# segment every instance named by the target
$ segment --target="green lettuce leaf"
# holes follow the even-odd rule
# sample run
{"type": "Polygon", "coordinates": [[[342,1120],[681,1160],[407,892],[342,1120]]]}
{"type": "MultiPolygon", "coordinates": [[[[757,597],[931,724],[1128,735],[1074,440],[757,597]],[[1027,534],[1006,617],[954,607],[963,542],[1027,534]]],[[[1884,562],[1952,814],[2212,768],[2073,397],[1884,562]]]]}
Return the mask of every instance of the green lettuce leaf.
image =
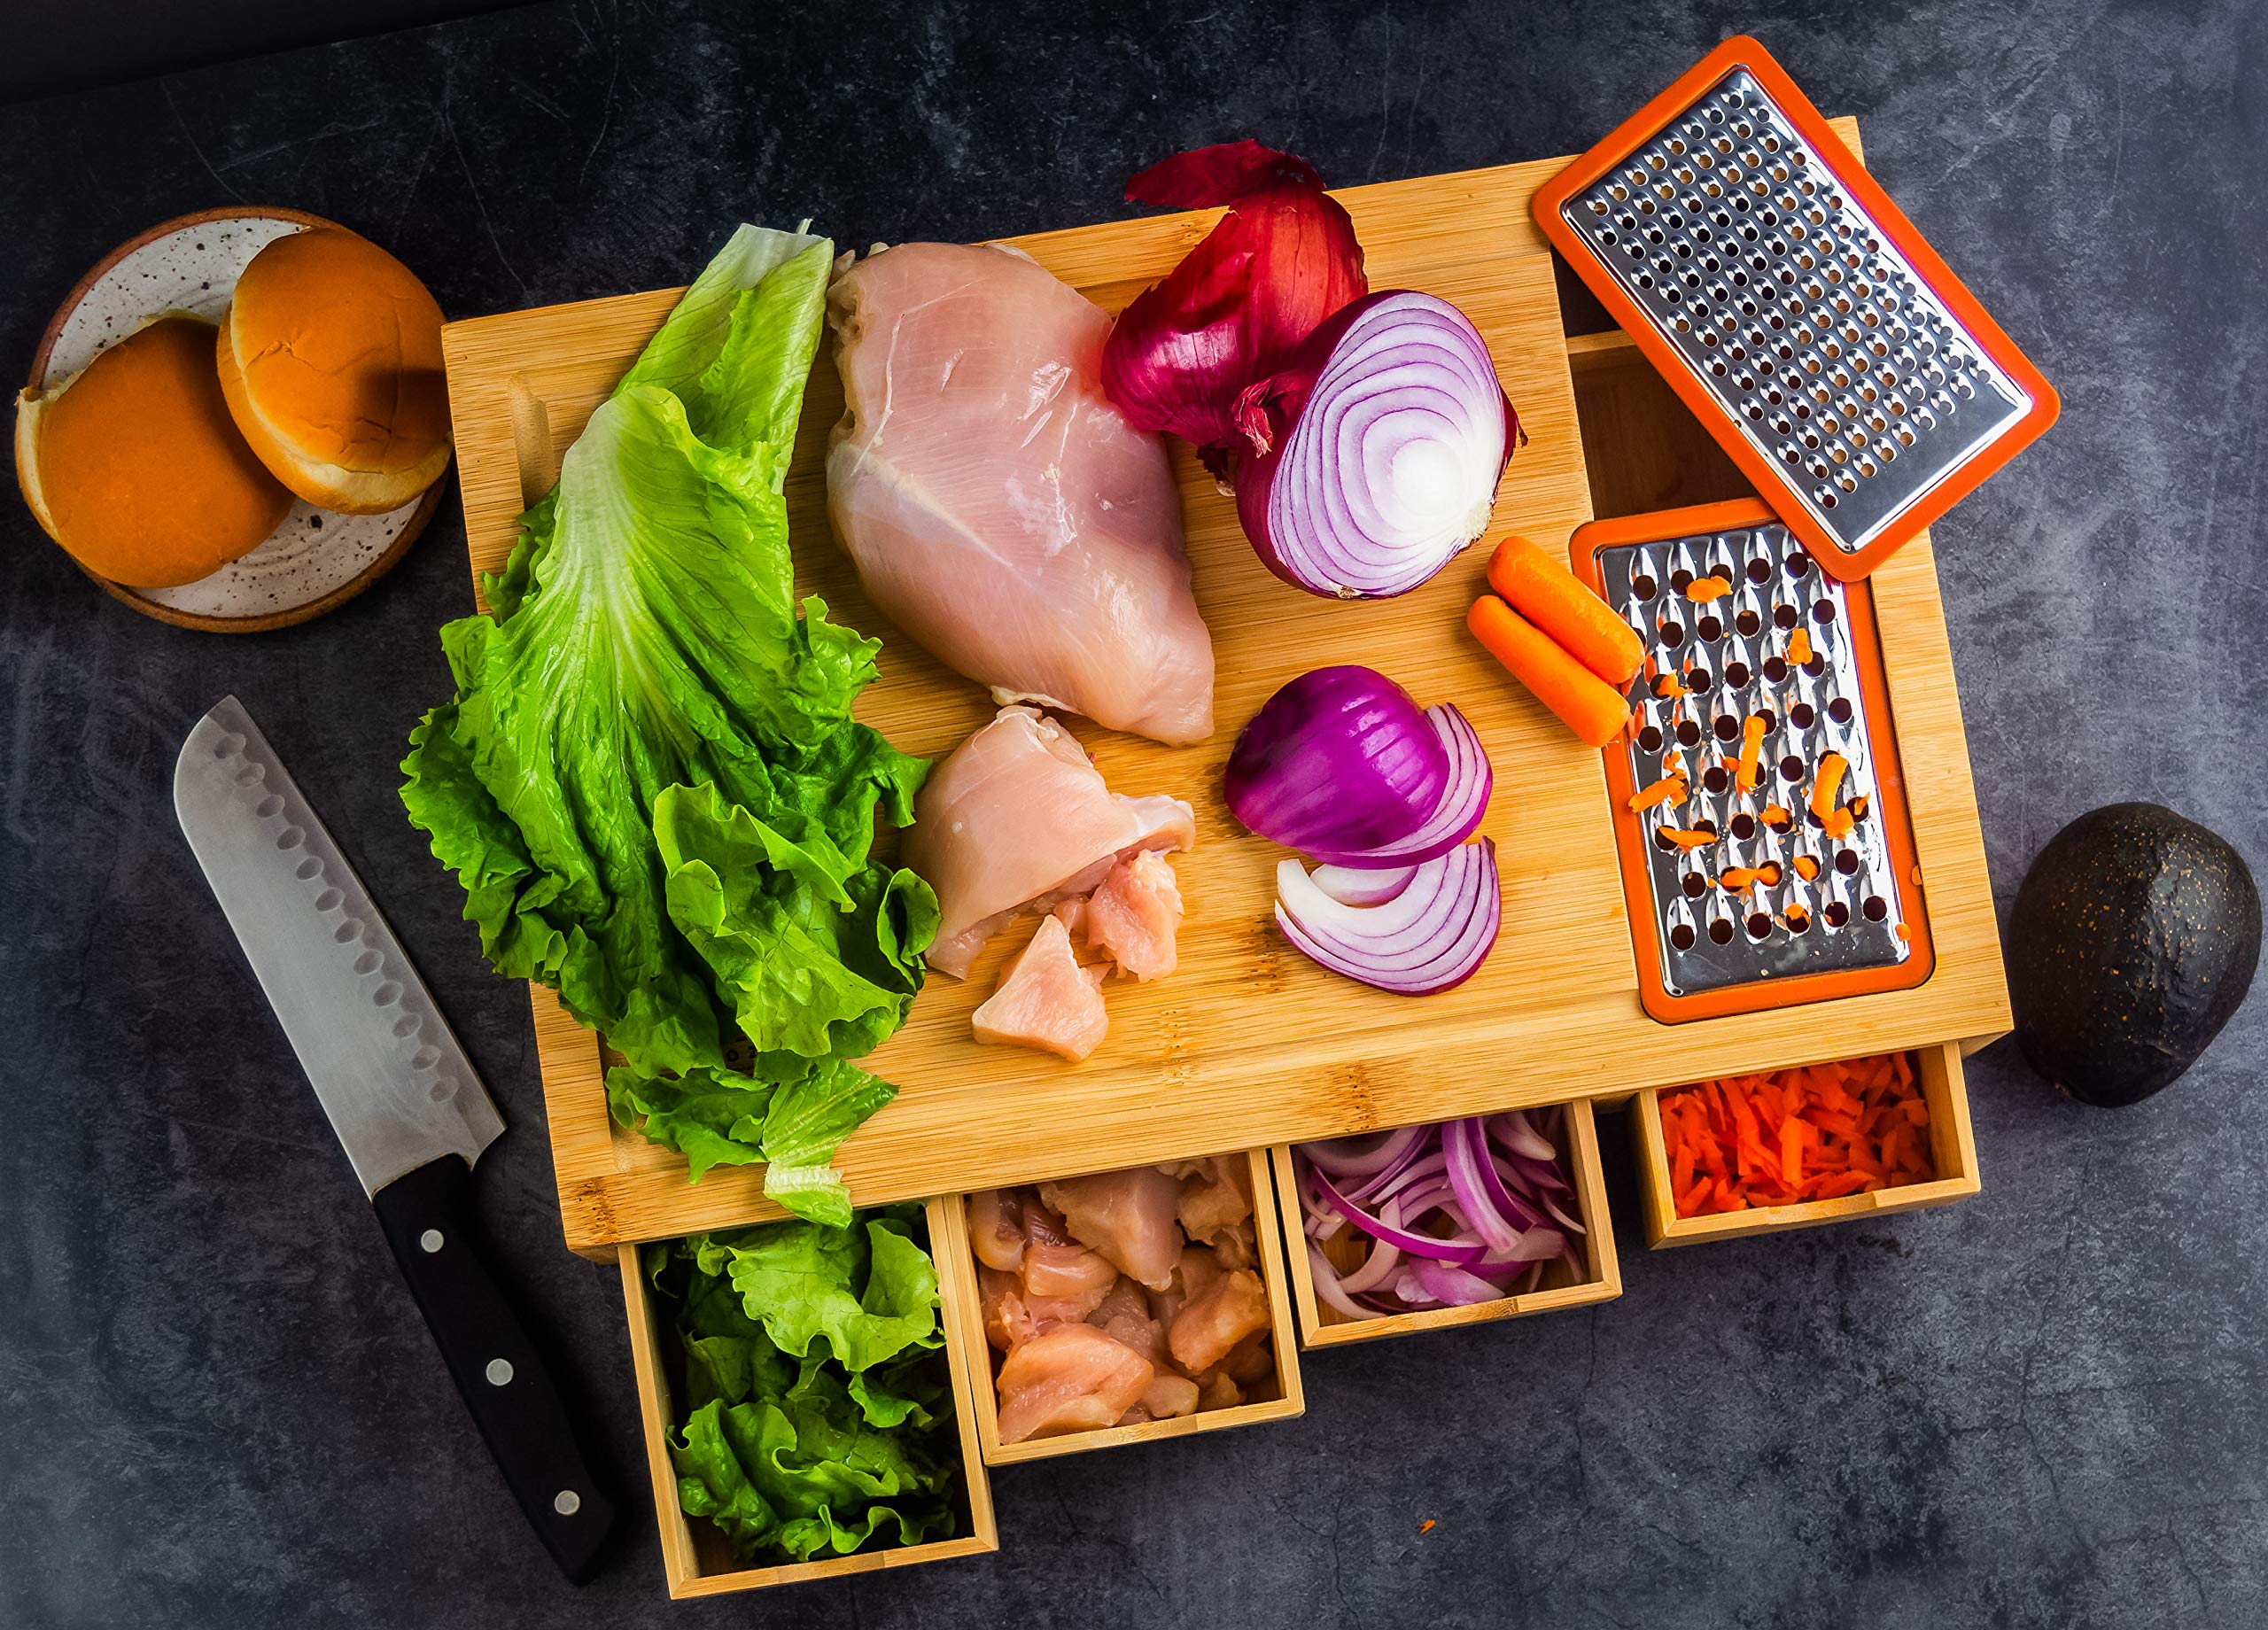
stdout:
{"type": "Polygon", "coordinates": [[[913,1208],[866,1213],[864,1228],[835,1229],[794,1220],[649,1247],[646,1268],[659,1294],[674,1300],[686,1361],[689,1410],[669,1438],[682,1509],[718,1524],[742,1560],[844,1555],[886,1538],[908,1546],[954,1531],[957,1450],[934,1264],[913,1237],[913,1208]]]}
{"type": "MultiPolygon", "coordinates": [[[[626,1060],[608,1083],[613,1113],[705,1169],[762,1158],[769,1110],[783,1087],[872,1110],[888,1098],[842,1071],[902,1024],[936,917],[934,898],[910,874],[869,863],[877,819],[907,826],[926,768],[850,718],[852,700],[874,676],[877,643],[829,622],[822,602],[795,597],[783,488],[804,387],[819,335],[832,247],[826,239],[743,228],[697,280],[566,454],[555,489],[528,511],[506,570],[485,584],[493,615],[459,619],[441,631],[457,692],[411,733],[404,806],[462,884],[485,954],[501,974],[541,981],[626,1060]]],[[[847,1197],[810,1174],[807,1137],[779,1187],[819,1215],[847,1213],[847,1197]]]]}

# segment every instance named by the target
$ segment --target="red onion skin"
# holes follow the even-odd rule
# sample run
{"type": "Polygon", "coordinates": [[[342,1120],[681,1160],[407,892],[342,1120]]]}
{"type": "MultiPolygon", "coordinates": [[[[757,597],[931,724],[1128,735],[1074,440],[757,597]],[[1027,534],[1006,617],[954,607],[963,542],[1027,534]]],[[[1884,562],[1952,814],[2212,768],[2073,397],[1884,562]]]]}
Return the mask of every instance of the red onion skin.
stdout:
{"type": "MultiPolygon", "coordinates": [[[[1240,525],[1265,566],[1282,580],[1309,594],[1324,592],[1293,570],[1273,544],[1268,516],[1275,476],[1294,423],[1305,408],[1315,384],[1347,331],[1371,307],[1406,291],[1389,290],[1372,292],[1342,307],[1313,330],[1274,374],[1255,380],[1241,393],[1232,418],[1237,438],[1227,462],[1225,479],[1235,496],[1240,525]]],[[[1506,423],[1504,451],[1496,473],[1499,478],[1515,447],[1526,440],[1515,408],[1499,387],[1506,423]]],[[[1390,598],[1340,587],[1340,598],[1390,598]]]]}
{"type": "Polygon", "coordinates": [[[1231,812],[1251,830],[1290,848],[1356,854],[1395,843],[1419,831],[1440,805],[1449,781],[1449,755],[1438,730],[1399,686],[1374,670],[1352,664],[1315,669],[1285,684],[1259,709],[1240,733],[1223,774],[1223,793],[1231,812]]]}
{"type": "Polygon", "coordinates": [[[1228,205],[1228,213],[1167,277],[1135,299],[1117,319],[1105,345],[1101,370],[1104,392],[1138,428],[1175,434],[1196,446],[1218,478],[1237,439],[1233,412],[1246,389],[1277,371],[1311,330],[1368,288],[1351,220],[1307,161],[1247,140],[1180,153],[1139,174],[1127,186],[1128,201],[1187,209],[1228,205]]]}

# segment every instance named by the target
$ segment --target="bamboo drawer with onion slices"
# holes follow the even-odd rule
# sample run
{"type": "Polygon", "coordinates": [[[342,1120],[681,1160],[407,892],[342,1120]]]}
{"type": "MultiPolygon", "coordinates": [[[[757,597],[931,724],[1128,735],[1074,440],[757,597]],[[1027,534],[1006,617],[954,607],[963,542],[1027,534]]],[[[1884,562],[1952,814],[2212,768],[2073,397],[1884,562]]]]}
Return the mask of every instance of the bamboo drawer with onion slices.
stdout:
{"type": "MultiPolygon", "coordinates": [[[[1000,1548],[989,1481],[970,1401],[974,1387],[960,1306],[940,1287],[938,1316],[948,1375],[959,1482],[954,1499],[954,1529],[950,1536],[913,1545],[880,1545],[847,1555],[774,1565],[750,1565],[735,1561],[724,1532],[707,1519],[688,1516],[680,1505],[679,1476],[670,1443],[679,1419],[677,1401],[686,1395],[685,1363],[669,1322],[670,1301],[650,1283],[640,1246],[624,1245],[617,1251],[644,1441],[669,1595],[677,1599],[724,1595],[987,1554],[1000,1548]]],[[[945,1218],[959,1207],[933,1198],[924,1205],[928,1253],[937,1259],[945,1218]]]]}
{"type": "MultiPolygon", "coordinates": [[[[1899,1137],[1913,1138],[1909,1158],[1893,1160],[1889,1176],[1900,1180],[1828,1198],[1719,1210],[1720,1197],[1704,1191],[1706,1174],[1687,1174],[1682,1193],[1666,1129],[1664,1101],[1681,1092],[1700,1092],[1705,1089],[1643,1090],[1632,1100],[1633,1141],[1648,1244],[1656,1248],[1747,1237],[1946,1205],[1977,1193],[1981,1182],[1959,1047],[1943,1044],[1891,1056],[1911,1076],[1913,1096],[1926,1117],[1905,1116],[1899,1137]]],[[[1785,1155],[1792,1173],[1833,1162],[1831,1145],[1827,1163],[1807,1154],[1804,1138],[1791,1151],[1766,1127],[1759,1127],[1752,1145],[1744,1128],[1736,1128],[1728,1143],[1735,1167],[1744,1152],[1751,1164],[1766,1165],[1785,1155]]],[[[1798,1074],[1786,1071],[1769,1073],[1773,1086],[1798,1074]]],[[[1850,1121],[1833,1116],[1828,1139],[1850,1121]]],[[[1861,1173],[1848,1182],[1874,1180],[1861,1173]]]]}
{"type": "MultiPolygon", "coordinates": [[[[1395,1311],[1387,1271],[1406,1264],[1355,1225],[1329,1228],[1328,1202],[1319,1202],[1308,1155],[1293,1145],[1278,1145],[1270,1154],[1301,1347],[1310,1350],[1605,1303],[1621,1294],[1621,1282],[1591,1105],[1580,1099],[1565,1106],[1533,1112],[1526,1117],[1552,1145],[1566,1189],[1553,1195],[1559,1215],[1529,1211],[1537,1226],[1557,1234],[1566,1248],[1507,1277],[1506,1293],[1471,1302],[1413,1305],[1395,1311]],[[1373,1289],[1357,1277],[1367,1262],[1379,1276],[1373,1289]]],[[[1379,1167],[1372,1179],[1393,1202],[1417,1191],[1427,1176],[1421,1164],[1379,1167]]],[[[1365,1186],[1352,1180],[1341,1191],[1354,1201],[1365,1186]]],[[[1386,1153],[1398,1133],[1369,1141],[1386,1153]]]]}
{"type": "MultiPolygon", "coordinates": [[[[997,1382],[1007,1365],[998,1343],[1009,1339],[999,1308],[1017,1282],[979,1261],[970,1220],[971,1194],[944,1202],[936,1252],[942,1297],[954,1310],[953,1325],[974,1393],[971,1413],[984,1462],[998,1466],[1297,1417],[1304,1410],[1293,1309],[1293,1293],[1277,1225],[1276,1204],[1266,1152],[1256,1150],[1217,1157],[1216,1171],[1246,1189],[1249,1202],[1251,1266],[1239,1270],[1256,1276],[1265,1294],[1264,1323],[1252,1334],[1265,1360],[1233,1384],[1238,1401],[1211,1407],[1202,1399],[1192,1412],[1131,1423],[1021,1437],[1013,1428],[1004,1436],[1003,1419],[1011,1406],[997,1382]]],[[[1166,1320],[1154,1336],[1175,1358],[1182,1355],[1179,1323],[1166,1320]]],[[[1237,1366],[1237,1353],[1220,1360],[1202,1392],[1208,1394],[1219,1375],[1237,1366]]],[[[1084,1333],[1104,1311],[1073,1322],[1084,1333]]],[[[1162,1379],[1169,1366],[1161,1358],[1155,1370],[1162,1379]]],[[[1186,1168],[1197,1162],[1168,1162],[1186,1168]]]]}

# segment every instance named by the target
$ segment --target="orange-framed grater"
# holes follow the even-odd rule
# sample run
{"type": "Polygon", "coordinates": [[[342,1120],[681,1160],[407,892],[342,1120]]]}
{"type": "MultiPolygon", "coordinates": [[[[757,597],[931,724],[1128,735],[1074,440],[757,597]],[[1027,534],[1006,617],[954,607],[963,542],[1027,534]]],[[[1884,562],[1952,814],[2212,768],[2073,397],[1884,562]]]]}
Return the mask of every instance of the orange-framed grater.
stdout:
{"type": "Polygon", "coordinates": [[[1727,41],[1534,195],[1536,223],[1826,571],[1842,581],[1860,579],[2045,431],[2060,408],[2054,392],[1845,148],[1777,63],[1751,38],[1727,41]]]}
{"type": "Polygon", "coordinates": [[[1606,780],[1644,1010],[1673,1023],[1922,984],[1934,960],[1868,584],[1830,578],[1766,504],[1743,500],[1587,524],[1573,534],[1573,570],[1637,632],[1646,652],[1628,731],[1605,749],[1606,780]]]}

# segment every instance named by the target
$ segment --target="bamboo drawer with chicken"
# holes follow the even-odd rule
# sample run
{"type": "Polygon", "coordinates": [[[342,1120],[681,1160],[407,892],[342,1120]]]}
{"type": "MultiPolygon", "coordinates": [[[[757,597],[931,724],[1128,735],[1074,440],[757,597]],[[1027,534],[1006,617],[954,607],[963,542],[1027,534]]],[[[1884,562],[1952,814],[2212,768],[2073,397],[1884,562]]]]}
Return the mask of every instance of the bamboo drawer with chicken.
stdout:
{"type": "Polygon", "coordinates": [[[977,1435],[987,1463],[1002,1464],[1298,1416],[1303,1409],[1287,1279],[1265,1155],[1254,1152],[1168,1162],[976,1192],[947,1205],[938,1267],[968,1352],[977,1435]]]}

